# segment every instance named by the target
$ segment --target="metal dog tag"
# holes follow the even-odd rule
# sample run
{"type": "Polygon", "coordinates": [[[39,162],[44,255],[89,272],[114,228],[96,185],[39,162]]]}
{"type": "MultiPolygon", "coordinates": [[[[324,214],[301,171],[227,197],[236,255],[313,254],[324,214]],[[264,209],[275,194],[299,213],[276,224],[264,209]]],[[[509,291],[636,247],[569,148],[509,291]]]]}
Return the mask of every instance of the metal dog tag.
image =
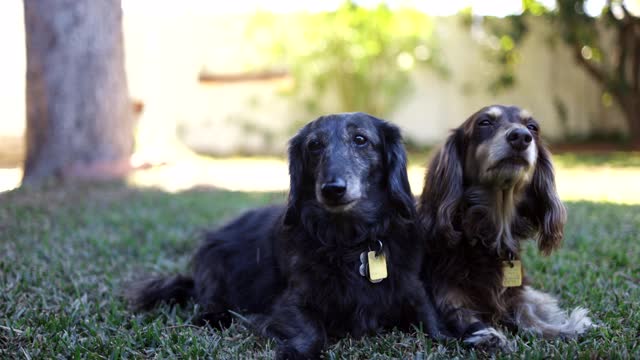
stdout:
{"type": "Polygon", "coordinates": [[[377,283],[388,277],[387,270],[386,258],[383,252],[377,256],[375,251],[369,251],[367,255],[368,261],[368,266],[369,280],[373,283],[377,283]]]}
{"type": "Polygon", "coordinates": [[[503,287],[518,287],[522,285],[522,268],[520,260],[512,260],[510,261],[503,261],[502,266],[503,275],[503,279],[502,283],[503,287]]]}
{"type": "Polygon", "coordinates": [[[364,277],[368,277],[368,271],[367,273],[368,267],[367,260],[367,256],[366,252],[362,252],[360,255],[360,260],[361,264],[359,267],[359,271],[360,275],[364,277]]]}

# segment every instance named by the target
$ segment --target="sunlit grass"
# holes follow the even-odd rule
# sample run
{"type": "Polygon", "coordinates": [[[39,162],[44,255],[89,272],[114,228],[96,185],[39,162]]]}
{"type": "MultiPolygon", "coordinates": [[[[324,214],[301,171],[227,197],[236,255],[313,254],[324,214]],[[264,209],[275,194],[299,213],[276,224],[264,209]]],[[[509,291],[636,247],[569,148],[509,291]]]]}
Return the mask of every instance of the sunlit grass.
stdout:
{"type": "Polygon", "coordinates": [[[184,190],[197,186],[203,186],[212,187],[235,191],[263,192],[268,191],[283,191],[287,189],[289,184],[288,169],[286,162],[280,158],[231,158],[219,159],[195,156],[190,156],[169,164],[148,170],[135,172],[129,179],[130,184],[138,186],[151,186],[160,188],[166,191],[173,192],[184,190]]]}
{"type": "MultiPolygon", "coordinates": [[[[289,184],[288,171],[286,161],[280,158],[251,158],[217,159],[193,156],[173,164],[138,173],[131,177],[131,183],[138,186],[153,186],[174,192],[197,186],[207,186],[236,191],[287,191],[289,184]]],[[[557,155],[556,167],[557,185],[561,198],[566,201],[584,200],[589,201],[601,201],[626,204],[640,204],[640,188],[637,184],[640,179],[640,153],[622,153],[608,158],[602,155],[592,156],[583,156],[572,154],[557,155]],[[611,159],[610,163],[604,160],[611,159]]],[[[413,161],[408,170],[411,186],[416,195],[422,191],[425,171],[423,164],[426,163],[426,156],[424,162],[413,161]]]]}
{"type": "MultiPolygon", "coordinates": [[[[127,179],[132,186],[155,187],[172,193],[196,187],[211,187],[234,191],[257,192],[282,192],[288,189],[289,183],[287,163],[284,158],[272,157],[242,157],[221,159],[199,156],[189,153],[184,153],[167,164],[135,172],[127,179]]],[[[580,200],[626,204],[640,204],[640,153],[615,152],[603,154],[585,154],[567,153],[554,156],[558,190],[562,199],[566,201],[576,201],[580,200]]],[[[411,185],[415,194],[422,192],[425,167],[429,154],[411,154],[408,172],[411,185]]],[[[0,191],[5,191],[19,186],[22,173],[19,168],[0,169],[0,191]]]]}
{"type": "Polygon", "coordinates": [[[604,167],[564,168],[560,167],[557,171],[556,177],[558,190],[562,200],[567,201],[573,201],[582,200],[598,202],[607,202],[623,204],[640,204],[640,168],[614,168],[604,167]]]}
{"type": "Polygon", "coordinates": [[[0,192],[9,190],[19,187],[22,175],[22,170],[19,168],[0,168],[0,192]]]}
{"type": "Polygon", "coordinates": [[[640,168],[640,152],[631,152],[614,151],[610,152],[601,152],[587,153],[567,152],[553,155],[553,159],[556,166],[560,168],[587,168],[592,167],[615,168],[640,168]]]}

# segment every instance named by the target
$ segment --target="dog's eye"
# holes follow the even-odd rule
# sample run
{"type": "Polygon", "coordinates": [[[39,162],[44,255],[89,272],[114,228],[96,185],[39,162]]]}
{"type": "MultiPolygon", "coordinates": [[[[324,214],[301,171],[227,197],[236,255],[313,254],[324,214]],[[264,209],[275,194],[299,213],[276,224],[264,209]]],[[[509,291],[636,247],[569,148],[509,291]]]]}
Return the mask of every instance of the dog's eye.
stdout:
{"type": "Polygon", "coordinates": [[[308,143],[307,147],[309,151],[313,153],[317,153],[321,151],[324,147],[323,143],[321,141],[317,140],[312,140],[308,143]]]}
{"type": "Polygon", "coordinates": [[[528,124],[527,127],[530,131],[537,132],[538,130],[538,126],[532,123],[530,124],[528,124]]]}
{"type": "Polygon", "coordinates": [[[478,126],[484,127],[485,126],[490,126],[492,125],[490,120],[486,119],[484,119],[478,122],[478,126]]]}
{"type": "Polygon", "coordinates": [[[355,135],[353,139],[354,143],[359,146],[363,146],[363,145],[367,144],[368,140],[364,136],[360,135],[355,135]]]}

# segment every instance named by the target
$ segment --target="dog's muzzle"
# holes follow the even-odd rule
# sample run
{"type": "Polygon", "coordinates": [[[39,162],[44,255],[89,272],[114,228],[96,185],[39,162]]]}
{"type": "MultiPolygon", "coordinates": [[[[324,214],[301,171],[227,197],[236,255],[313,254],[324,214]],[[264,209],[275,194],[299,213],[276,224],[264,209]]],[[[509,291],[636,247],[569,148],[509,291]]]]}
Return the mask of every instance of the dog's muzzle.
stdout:
{"type": "Polygon", "coordinates": [[[322,183],[317,190],[317,196],[318,200],[328,211],[337,213],[346,211],[352,208],[357,201],[358,196],[354,196],[354,193],[357,193],[356,188],[349,188],[346,180],[342,178],[334,178],[332,180],[322,183]]]}

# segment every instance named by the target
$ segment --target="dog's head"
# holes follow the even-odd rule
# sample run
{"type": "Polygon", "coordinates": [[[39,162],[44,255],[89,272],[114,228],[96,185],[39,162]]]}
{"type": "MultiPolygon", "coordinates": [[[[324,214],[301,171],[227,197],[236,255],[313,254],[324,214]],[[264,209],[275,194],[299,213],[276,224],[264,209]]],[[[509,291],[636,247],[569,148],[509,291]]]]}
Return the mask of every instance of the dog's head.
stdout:
{"type": "Polygon", "coordinates": [[[289,150],[290,191],[285,224],[294,224],[300,216],[301,208],[305,202],[310,202],[333,214],[357,214],[365,215],[369,212],[373,215],[385,207],[391,207],[403,217],[412,218],[415,212],[412,196],[406,172],[406,157],[399,129],[391,124],[364,113],[345,113],[321,117],[303,127],[290,141],[289,150]]]}
{"type": "Polygon", "coordinates": [[[479,111],[466,120],[462,127],[465,139],[464,146],[464,176],[468,184],[473,185],[478,184],[499,189],[522,188],[530,183],[536,166],[538,154],[538,142],[539,124],[526,112],[515,107],[491,106],[479,111]]]}
{"type": "Polygon", "coordinates": [[[461,236],[452,226],[466,187],[479,186],[490,192],[511,191],[515,200],[522,201],[529,197],[531,219],[538,232],[539,248],[546,255],[560,244],[567,213],[556,192],[553,168],[548,151],[540,140],[540,125],[527,111],[511,106],[492,105],[484,108],[474,114],[450,135],[444,146],[436,155],[429,167],[421,202],[423,207],[427,210],[427,225],[435,228],[437,232],[454,242],[461,236]]]}

